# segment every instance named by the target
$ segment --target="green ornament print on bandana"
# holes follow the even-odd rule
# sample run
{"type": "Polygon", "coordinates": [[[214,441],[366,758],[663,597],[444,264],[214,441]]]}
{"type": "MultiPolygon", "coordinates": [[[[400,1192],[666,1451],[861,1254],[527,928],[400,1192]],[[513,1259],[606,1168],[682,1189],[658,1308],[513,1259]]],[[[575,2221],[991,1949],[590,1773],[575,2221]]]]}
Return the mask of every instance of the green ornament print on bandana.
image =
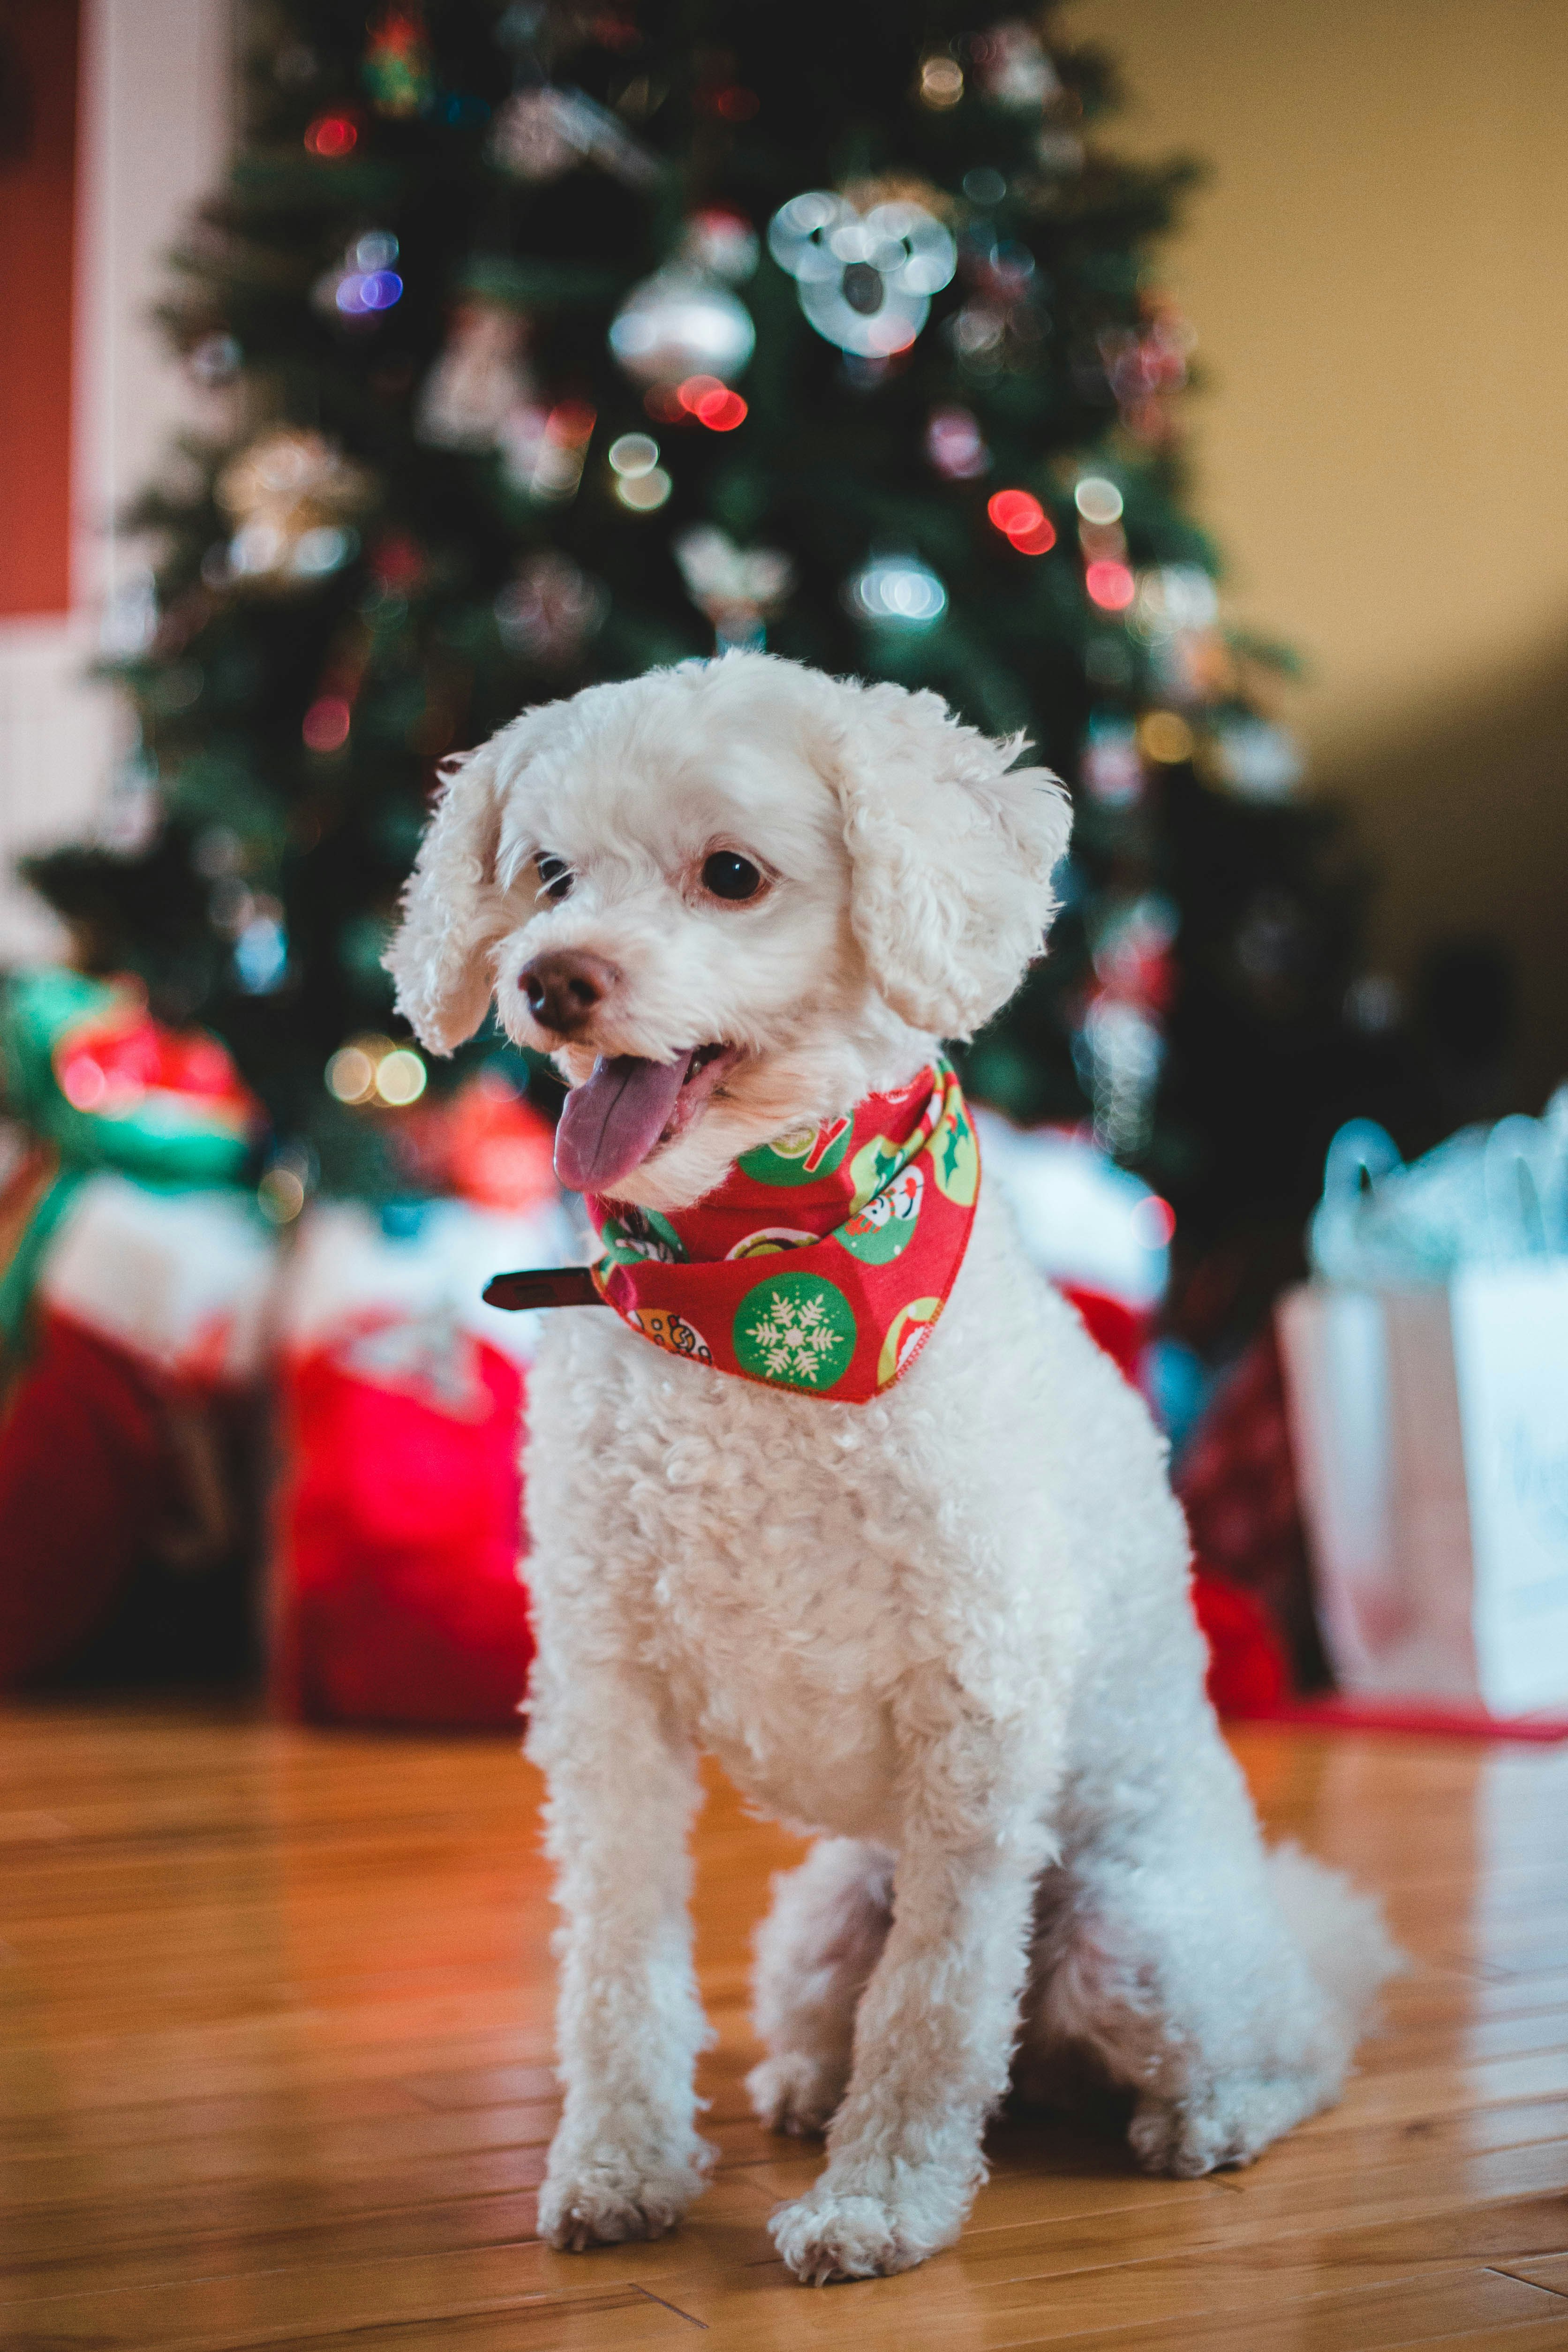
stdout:
{"type": "Polygon", "coordinates": [[[753,1378],[821,1392],[832,1388],[847,1370],[854,1349],[857,1329],[854,1313],[842,1291],[831,1282],[806,1273],[784,1272],[758,1284],[742,1300],[734,1318],[732,1339],[739,1367],[753,1378]]]}
{"type": "Polygon", "coordinates": [[[852,1115],[788,1132],[742,1156],[714,1192],[689,1208],[661,1213],[590,1196],[587,1203],[603,1247],[593,1278],[602,1297],[640,1337],[672,1357],[772,1387],[856,1403],[868,1402],[908,1373],[942,1314],[969,1242],[980,1180],[978,1145],[955,1073],[939,1062],[895,1093],[865,1099],[852,1115]]]}

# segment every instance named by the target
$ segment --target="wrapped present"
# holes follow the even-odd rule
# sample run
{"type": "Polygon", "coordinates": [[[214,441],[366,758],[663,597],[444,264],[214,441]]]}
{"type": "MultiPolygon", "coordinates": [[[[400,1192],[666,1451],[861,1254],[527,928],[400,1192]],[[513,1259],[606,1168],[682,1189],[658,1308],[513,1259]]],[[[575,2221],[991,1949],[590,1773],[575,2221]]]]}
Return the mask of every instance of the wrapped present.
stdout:
{"type": "Polygon", "coordinates": [[[233,1552],[237,1520],[224,1488],[230,1433],[216,1424],[214,1408],[254,1380],[261,1365],[265,1305],[274,1275],[275,1241],[239,1184],[260,1115],[222,1044],[204,1032],[174,1033],[150,1018],[140,989],[57,970],[22,974],[0,994],[0,1052],[5,1109],[18,1144],[0,1202],[0,1685],[25,1679],[55,1665],[94,1629],[140,1561],[164,1559],[184,1574],[233,1552]]]}
{"type": "Polygon", "coordinates": [[[507,1314],[481,1303],[482,1285],[499,1265],[560,1262],[572,1236],[552,1186],[549,1202],[518,1213],[453,1200],[398,1204],[378,1215],[359,1204],[321,1204],[306,1212],[282,1299],[281,1462],[269,1608],[273,1697],[284,1711],[322,1720],[504,1727],[516,1718],[531,1653],[522,1569],[521,1421],[538,1318],[507,1314]]]}

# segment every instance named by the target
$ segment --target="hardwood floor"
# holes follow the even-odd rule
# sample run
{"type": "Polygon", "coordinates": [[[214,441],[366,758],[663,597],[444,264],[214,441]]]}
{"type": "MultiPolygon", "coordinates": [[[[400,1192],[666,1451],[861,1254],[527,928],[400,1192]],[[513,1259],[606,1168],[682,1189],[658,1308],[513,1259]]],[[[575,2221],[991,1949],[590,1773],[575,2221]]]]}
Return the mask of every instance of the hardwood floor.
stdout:
{"type": "Polygon", "coordinates": [[[308,1733],[199,1710],[10,1705],[0,1717],[0,2343],[17,2352],[301,2346],[314,2352],[626,2352],[679,2344],[889,2352],[1092,2342],[1099,2352],[1180,2345],[1202,2352],[1325,2352],[1426,2344],[1568,2352],[1568,1751],[1256,1730],[1236,1742],[1268,1821],[1381,1888],[1414,1962],[1342,2106],[1296,2133],[1249,2171],[1188,2184],[1143,2180],[1116,2144],[1055,2124],[1008,2118],[993,2133],[993,2172],[960,2246],[903,2278],[812,2293],[787,2281],[763,2228],[770,2206],[811,2179],[818,2155],[764,2137],[745,2108],[747,1951],[770,1874],[798,1849],[749,1819],[716,1777],[698,1836],[700,1968],[718,2042],[703,2070],[719,2170],[685,2228],[658,2245],[560,2257],[533,2239],[534,2193],[552,2123],[550,1913],[537,1844],[537,1780],[507,1742],[308,1733]]]}

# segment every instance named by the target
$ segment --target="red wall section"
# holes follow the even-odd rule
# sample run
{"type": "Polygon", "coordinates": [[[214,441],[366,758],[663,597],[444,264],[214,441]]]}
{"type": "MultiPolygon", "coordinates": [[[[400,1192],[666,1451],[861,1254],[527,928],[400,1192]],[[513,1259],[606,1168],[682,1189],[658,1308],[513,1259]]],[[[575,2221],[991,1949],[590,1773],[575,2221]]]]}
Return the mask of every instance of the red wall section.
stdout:
{"type": "Polygon", "coordinates": [[[79,0],[0,0],[0,616],[58,613],[69,604],[71,520],[70,482],[71,374],[79,0]]]}

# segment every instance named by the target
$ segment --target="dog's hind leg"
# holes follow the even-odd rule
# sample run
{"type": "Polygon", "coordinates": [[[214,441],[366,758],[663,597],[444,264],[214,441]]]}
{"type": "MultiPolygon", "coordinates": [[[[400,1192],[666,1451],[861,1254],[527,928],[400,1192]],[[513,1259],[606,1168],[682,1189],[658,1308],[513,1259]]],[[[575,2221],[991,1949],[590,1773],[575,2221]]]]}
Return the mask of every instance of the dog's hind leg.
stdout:
{"type": "Polygon", "coordinates": [[[804,1864],[774,1880],[773,1906],[757,1937],[754,1990],[754,2021],[770,2053],[749,2074],[748,2088],[758,2116],[772,2129],[798,2136],[824,2130],[842,2100],[850,2072],[857,2007],[881,1952],[890,1921],[893,1857],[884,1850],[849,1838],[818,1841],[804,1864]]]}
{"type": "Polygon", "coordinates": [[[1338,2097],[1372,1995],[1397,1961],[1373,1906],[1338,1877],[1292,1852],[1266,1858],[1251,1828],[1206,1850],[1195,1838],[1151,1823],[1152,1835],[1113,1853],[1079,1854],[1068,1870],[1071,1895],[1044,1928],[1033,1957],[1019,2074],[1078,2052],[1136,2095],[1129,2142],[1143,2168],[1189,2177],[1254,2159],[1277,2137],[1338,2097]]]}

